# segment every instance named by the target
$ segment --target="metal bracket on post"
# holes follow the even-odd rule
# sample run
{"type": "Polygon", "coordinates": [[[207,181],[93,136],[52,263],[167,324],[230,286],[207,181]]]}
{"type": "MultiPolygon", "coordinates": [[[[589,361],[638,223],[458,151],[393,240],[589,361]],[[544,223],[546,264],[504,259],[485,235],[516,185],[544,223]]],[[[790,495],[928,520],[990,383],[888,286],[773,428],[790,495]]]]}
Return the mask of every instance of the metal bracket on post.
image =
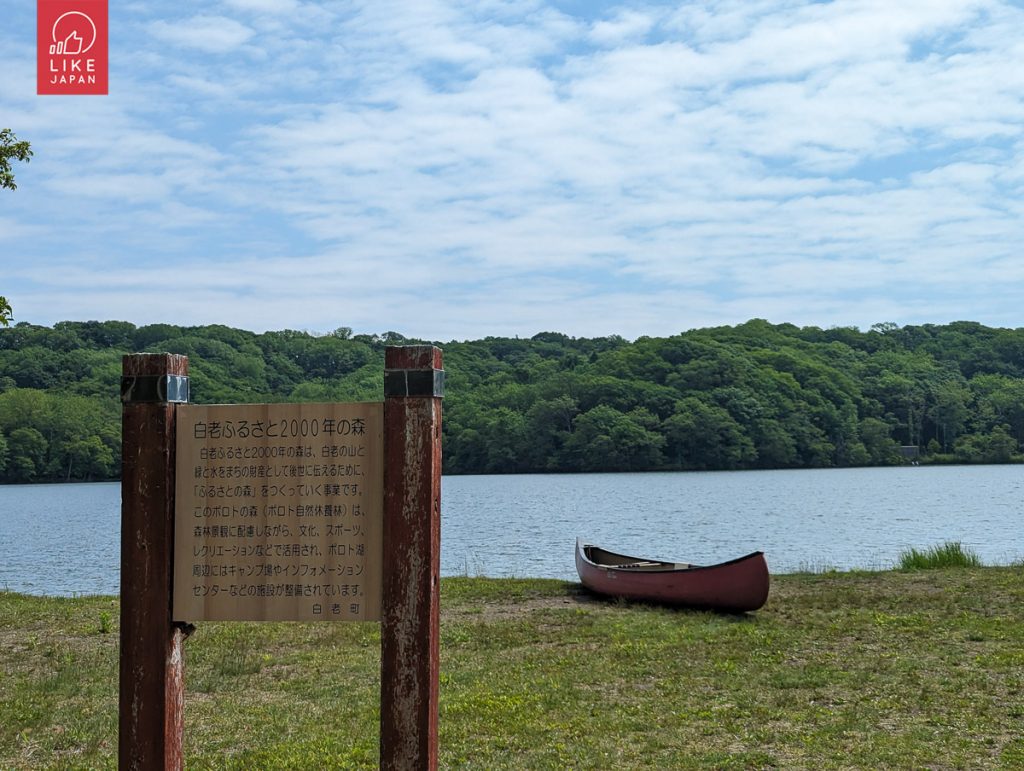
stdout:
{"type": "Polygon", "coordinates": [[[145,376],[123,377],[121,381],[121,399],[123,403],[185,403],[189,401],[190,392],[189,377],[177,375],[163,375],[161,376],[145,376]]]}
{"type": "Polygon", "coordinates": [[[445,373],[443,369],[427,369],[423,370],[409,369],[386,369],[384,375],[384,397],[409,397],[444,398],[444,379],[445,373]]]}

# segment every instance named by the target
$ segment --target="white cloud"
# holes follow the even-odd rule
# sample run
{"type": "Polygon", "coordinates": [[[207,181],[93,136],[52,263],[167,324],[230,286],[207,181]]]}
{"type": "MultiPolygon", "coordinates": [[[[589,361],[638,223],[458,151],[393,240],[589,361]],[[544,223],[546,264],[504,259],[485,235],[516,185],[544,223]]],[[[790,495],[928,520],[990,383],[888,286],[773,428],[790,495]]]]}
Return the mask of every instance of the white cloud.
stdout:
{"type": "Polygon", "coordinates": [[[590,31],[590,39],[600,45],[608,46],[619,45],[642,37],[650,31],[655,23],[655,19],[647,13],[629,10],[622,10],[614,20],[599,20],[594,23],[590,31]]]}
{"type": "Polygon", "coordinates": [[[149,25],[149,32],[157,39],[180,47],[197,49],[203,52],[221,54],[228,53],[237,49],[252,37],[254,31],[249,27],[228,17],[199,15],[188,19],[172,23],[159,20],[149,25]]]}
{"type": "Polygon", "coordinates": [[[299,6],[298,0],[223,0],[224,4],[233,9],[250,12],[264,14],[284,14],[294,12],[299,6]]]}
{"type": "Polygon", "coordinates": [[[0,94],[0,109],[29,130],[40,151],[32,166],[34,189],[19,190],[5,219],[38,229],[42,212],[60,212],[61,231],[40,239],[7,234],[4,242],[39,254],[65,249],[62,265],[82,266],[99,254],[121,269],[55,271],[44,266],[19,291],[19,316],[73,307],[88,316],[128,314],[85,310],[91,300],[157,320],[185,274],[196,287],[185,313],[224,323],[330,329],[342,324],[370,331],[389,329],[439,338],[555,330],[576,334],[655,334],[756,316],[823,325],[972,317],[1005,322],[1018,306],[1005,284],[1022,279],[1014,264],[1024,232],[1024,142],[1024,46],[1013,34],[1024,14],[1008,3],[856,0],[819,4],[789,0],[607,6],[576,17],[540,1],[310,3],[224,0],[228,15],[155,18],[149,5],[132,11],[136,26],[174,49],[141,36],[119,54],[131,62],[109,99],[75,103],[75,122],[69,123],[67,103],[0,94]],[[144,255],[179,255],[180,272],[144,267],[144,255]],[[76,260],[65,251],[74,242],[90,245],[76,260]]]}
{"type": "Polygon", "coordinates": [[[188,91],[192,91],[203,96],[220,99],[229,99],[238,95],[230,85],[207,78],[173,74],[168,76],[168,82],[173,86],[188,91]]]}

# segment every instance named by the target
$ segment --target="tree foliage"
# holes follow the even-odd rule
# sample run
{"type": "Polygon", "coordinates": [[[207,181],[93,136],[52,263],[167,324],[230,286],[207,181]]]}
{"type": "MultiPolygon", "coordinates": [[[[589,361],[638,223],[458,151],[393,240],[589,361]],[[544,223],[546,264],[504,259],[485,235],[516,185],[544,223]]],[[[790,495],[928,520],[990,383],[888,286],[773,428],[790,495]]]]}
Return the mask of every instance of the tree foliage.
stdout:
{"type": "MultiPolygon", "coordinates": [[[[443,343],[447,376],[444,429],[446,473],[789,468],[896,464],[904,461],[900,447],[918,447],[923,462],[1006,462],[1019,460],[1024,433],[1024,329],[995,329],[965,322],[939,326],[877,325],[871,329],[799,327],[756,320],[738,326],[696,330],[665,338],[574,338],[548,331],[529,339],[499,338],[443,343]]],[[[388,344],[418,343],[393,332],[356,336],[345,326],[326,336],[286,329],[259,334],[222,326],[135,325],[125,322],[66,322],[48,328],[21,323],[0,330],[0,480],[11,482],[115,478],[120,469],[119,388],[121,355],[135,350],[165,351],[189,355],[193,398],[200,403],[379,400],[383,393],[383,351],[388,344]]]]}
{"type": "MultiPolygon", "coordinates": [[[[33,154],[29,141],[18,141],[10,128],[2,128],[0,132],[0,188],[13,190],[17,187],[11,163],[12,159],[28,163],[33,154]]],[[[0,326],[8,327],[12,316],[12,309],[6,297],[0,296],[0,326]]]]}
{"type": "Polygon", "coordinates": [[[16,189],[15,177],[11,165],[11,160],[28,162],[33,154],[29,141],[19,141],[10,128],[2,128],[0,132],[0,188],[16,189]]]}

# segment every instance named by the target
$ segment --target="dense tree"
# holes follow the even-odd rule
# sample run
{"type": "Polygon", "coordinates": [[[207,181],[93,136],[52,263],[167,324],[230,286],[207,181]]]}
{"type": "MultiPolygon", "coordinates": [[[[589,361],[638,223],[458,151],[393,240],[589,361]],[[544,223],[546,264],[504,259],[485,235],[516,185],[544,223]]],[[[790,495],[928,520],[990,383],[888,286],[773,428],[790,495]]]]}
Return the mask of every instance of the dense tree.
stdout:
{"type": "Polygon", "coordinates": [[[955,456],[957,460],[969,463],[1005,463],[1010,461],[1018,448],[1018,443],[1011,435],[1007,426],[1000,425],[993,428],[991,432],[971,434],[958,439],[955,446],[955,456]]]}
{"type": "Polygon", "coordinates": [[[754,444],[744,429],[728,410],[715,404],[710,404],[695,396],[689,396],[679,401],[673,414],[664,423],[664,433],[666,440],[666,455],[673,466],[683,469],[733,469],[749,467],[756,462],[757,454],[754,444]]]}
{"type": "Polygon", "coordinates": [[[7,465],[7,474],[9,478],[28,482],[35,481],[43,476],[47,467],[46,460],[48,444],[41,432],[32,427],[15,428],[10,434],[7,441],[10,456],[7,465]]]}
{"type": "Polygon", "coordinates": [[[641,408],[625,413],[609,405],[601,404],[580,415],[574,421],[574,430],[565,443],[563,454],[565,467],[575,470],[609,471],[614,470],[641,470],[661,467],[661,449],[665,443],[665,438],[653,430],[657,422],[652,414],[641,408]]]}
{"type": "Polygon", "coordinates": [[[898,463],[900,459],[898,443],[892,437],[892,426],[880,418],[874,417],[866,417],[860,422],[859,433],[866,456],[864,465],[889,465],[898,463]]]}
{"type": "Polygon", "coordinates": [[[948,449],[962,431],[969,416],[969,403],[972,395],[960,378],[948,380],[935,385],[931,397],[931,406],[928,413],[939,432],[940,443],[944,451],[948,449]]]}
{"type": "Polygon", "coordinates": [[[1014,378],[1003,375],[981,374],[970,380],[969,386],[976,399],[975,420],[988,427],[993,427],[1001,424],[1007,426],[1013,438],[1019,443],[1024,441],[1024,379],[1014,378]]]}
{"type": "MultiPolygon", "coordinates": [[[[969,323],[904,327],[886,323],[867,331],[774,325],[756,319],[738,326],[696,330],[665,338],[576,338],[548,331],[530,339],[500,338],[444,343],[447,377],[444,428],[446,473],[500,473],[615,470],[775,468],[902,463],[901,444],[918,448],[923,462],[1003,462],[1020,460],[1024,429],[1024,330],[993,329],[969,323]]],[[[122,354],[142,349],[188,354],[195,402],[364,401],[382,398],[384,346],[419,342],[394,333],[355,335],[344,326],[325,336],[287,329],[259,334],[218,325],[190,327],[160,324],[137,327],[125,321],[61,322],[50,328],[21,323],[0,330],[0,479],[11,482],[112,478],[120,471],[118,387],[122,354]]]]}

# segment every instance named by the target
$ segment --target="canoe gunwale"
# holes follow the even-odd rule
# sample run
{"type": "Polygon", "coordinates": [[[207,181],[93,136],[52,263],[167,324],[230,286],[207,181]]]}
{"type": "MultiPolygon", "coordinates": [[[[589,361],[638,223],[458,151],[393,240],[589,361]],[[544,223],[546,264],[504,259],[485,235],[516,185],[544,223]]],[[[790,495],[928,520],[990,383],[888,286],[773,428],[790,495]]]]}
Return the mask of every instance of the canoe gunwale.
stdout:
{"type": "Polygon", "coordinates": [[[617,553],[592,544],[586,543],[578,539],[578,552],[585,561],[596,568],[604,570],[617,570],[641,573],[694,572],[725,567],[764,555],[764,551],[755,551],[747,554],[724,562],[707,565],[688,564],[684,566],[677,563],[631,556],[617,553]],[[627,560],[627,563],[620,565],[613,563],[598,562],[592,559],[590,553],[590,549],[596,549],[606,554],[627,560]],[[665,567],[630,568],[628,564],[635,562],[655,562],[665,567]]]}

